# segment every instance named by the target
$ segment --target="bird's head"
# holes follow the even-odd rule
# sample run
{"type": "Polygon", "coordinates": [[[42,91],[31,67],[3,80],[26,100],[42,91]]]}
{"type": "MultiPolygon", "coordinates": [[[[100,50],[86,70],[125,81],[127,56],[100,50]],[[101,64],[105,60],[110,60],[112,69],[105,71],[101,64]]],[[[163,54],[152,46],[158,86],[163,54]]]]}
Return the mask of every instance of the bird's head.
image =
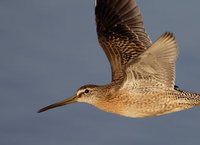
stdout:
{"type": "Polygon", "coordinates": [[[77,102],[82,102],[90,104],[94,104],[98,99],[101,91],[100,92],[101,88],[100,90],[101,87],[94,85],[87,85],[80,87],[77,91],[75,95],[69,98],[64,100],[48,106],[43,108],[38,111],[38,113],[43,112],[50,109],[61,106],[77,102]]]}

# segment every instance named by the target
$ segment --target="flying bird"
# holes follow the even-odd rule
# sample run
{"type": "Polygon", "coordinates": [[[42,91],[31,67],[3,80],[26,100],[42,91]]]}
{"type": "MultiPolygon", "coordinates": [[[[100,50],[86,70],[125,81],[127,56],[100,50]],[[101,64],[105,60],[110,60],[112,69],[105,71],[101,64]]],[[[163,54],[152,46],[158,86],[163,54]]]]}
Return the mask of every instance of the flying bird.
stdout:
{"type": "Polygon", "coordinates": [[[60,102],[48,106],[39,110],[38,113],[60,106],[66,105],[71,103],[80,102],[91,104],[100,109],[109,112],[128,117],[148,117],[161,115],[191,108],[200,105],[200,95],[198,94],[180,90],[175,85],[175,64],[178,54],[178,48],[176,40],[172,33],[166,32],[153,43],[151,41],[145,30],[139,8],[136,4],[135,0],[95,0],[95,11],[97,30],[98,40],[100,45],[103,49],[110,63],[112,74],[112,80],[109,84],[101,86],[95,85],[86,85],[79,88],[74,96],[60,102]]]}

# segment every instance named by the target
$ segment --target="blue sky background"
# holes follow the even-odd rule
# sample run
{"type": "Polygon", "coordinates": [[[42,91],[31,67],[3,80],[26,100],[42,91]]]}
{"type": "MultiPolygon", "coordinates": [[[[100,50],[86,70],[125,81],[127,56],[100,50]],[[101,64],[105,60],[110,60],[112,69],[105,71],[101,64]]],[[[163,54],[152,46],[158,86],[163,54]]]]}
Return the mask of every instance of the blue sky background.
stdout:
{"type": "MultiPolygon", "coordinates": [[[[0,99],[0,145],[76,145],[80,144],[85,145],[134,145],[195,145],[199,144],[200,132],[200,108],[197,107],[189,110],[157,117],[136,119],[124,117],[109,113],[104,112],[90,105],[81,103],[73,104],[55,109],[39,114],[35,112],[42,107],[69,97],[73,95],[80,86],[90,83],[102,85],[108,83],[111,79],[111,74],[108,62],[104,53],[98,44],[96,34],[96,28],[94,18],[94,0],[4,0],[0,0],[0,99]]],[[[196,92],[200,92],[199,86],[200,82],[200,50],[199,46],[200,38],[200,17],[199,0],[183,0],[179,1],[169,0],[138,0],[137,2],[140,7],[144,21],[146,29],[152,40],[155,41],[163,32],[167,31],[174,32],[179,45],[179,57],[177,61],[176,78],[176,84],[182,89],[196,92]]]]}

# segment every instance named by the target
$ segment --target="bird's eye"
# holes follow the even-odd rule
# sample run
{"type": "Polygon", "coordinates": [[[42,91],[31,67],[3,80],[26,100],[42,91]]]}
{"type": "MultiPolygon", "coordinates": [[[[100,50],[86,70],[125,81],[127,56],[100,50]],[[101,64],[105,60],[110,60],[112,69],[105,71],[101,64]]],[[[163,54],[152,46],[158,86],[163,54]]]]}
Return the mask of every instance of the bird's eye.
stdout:
{"type": "Polygon", "coordinates": [[[86,88],[85,93],[89,93],[89,90],[87,89],[86,88]]]}

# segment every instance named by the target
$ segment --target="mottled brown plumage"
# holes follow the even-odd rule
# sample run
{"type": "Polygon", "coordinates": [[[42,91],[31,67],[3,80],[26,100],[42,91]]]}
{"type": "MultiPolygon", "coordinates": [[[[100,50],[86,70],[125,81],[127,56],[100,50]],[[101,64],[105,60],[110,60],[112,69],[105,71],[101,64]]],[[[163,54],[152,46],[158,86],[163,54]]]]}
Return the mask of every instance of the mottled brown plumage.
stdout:
{"type": "Polygon", "coordinates": [[[138,7],[135,2],[136,1],[130,0],[125,0],[121,1],[115,0],[97,0],[96,3],[95,9],[97,29],[98,38],[99,42],[106,54],[109,60],[111,66],[112,74],[112,81],[123,77],[123,68],[127,62],[136,57],[146,50],[147,48],[151,46],[151,41],[145,31],[141,15],[138,7]]]}
{"type": "Polygon", "coordinates": [[[178,55],[178,47],[175,38],[172,33],[167,32],[162,35],[156,42],[152,44],[150,39],[145,30],[140,12],[135,0],[95,0],[95,8],[97,31],[98,39],[110,63],[112,74],[112,83],[103,86],[89,85],[82,86],[73,97],[46,107],[37,112],[42,112],[55,107],[77,102],[82,102],[94,105],[100,109],[109,112],[129,117],[147,117],[165,114],[191,108],[200,104],[200,95],[193,93],[178,90],[175,86],[175,62],[178,55]]]}

